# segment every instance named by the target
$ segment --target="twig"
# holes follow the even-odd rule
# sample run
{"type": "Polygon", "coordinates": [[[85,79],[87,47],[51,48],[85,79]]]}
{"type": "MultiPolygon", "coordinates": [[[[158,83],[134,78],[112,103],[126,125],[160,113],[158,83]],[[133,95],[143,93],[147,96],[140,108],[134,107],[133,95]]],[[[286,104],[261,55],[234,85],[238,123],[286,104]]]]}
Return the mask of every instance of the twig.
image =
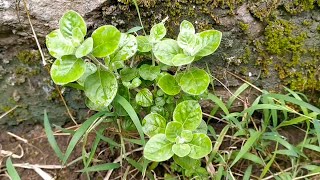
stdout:
{"type": "Polygon", "coordinates": [[[42,168],[37,167],[33,167],[33,170],[40,176],[45,180],[54,180],[54,178],[49,174],[41,169],[42,168]]]}
{"type": "Polygon", "coordinates": [[[42,62],[43,66],[46,66],[47,64],[45,60],[44,54],[43,53],[39,42],[36,34],[33,27],[30,17],[29,10],[28,11],[26,0],[23,0],[25,9],[28,19],[33,35],[33,36],[35,40],[39,51],[42,59],[42,62]]]}
{"type": "MultiPolygon", "coordinates": [[[[117,163],[121,161],[123,157],[127,156],[133,153],[138,151],[142,151],[143,149],[143,147],[139,147],[141,148],[138,148],[126,153],[121,156],[120,156],[112,162],[115,163],[117,163]]],[[[109,180],[110,177],[113,171],[113,169],[112,169],[108,171],[106,176],[105,176],[104,180],[109,180]]]]}
{"type": "Polygon", "coordinates": [[[59,165],[41,165],[37,164],[21,163],[16,163],[18,164],[13,164],[14,167],[17,167],[27,169],[41,168],[42,169],[61,169],[66,167],[67,166],[59,165]]]}
{"type": "Polygon", "coordinates": [[[21,137],[10,132],[7,132],[7,134],[17,139],[18,140],[19,140],[25,143],[29,143],[27,142],[29,141],[21,137]]]}
{"type": "Polygon", "coordinates": [[[6,112],[1,115],[0,114],[0,119],[1,119],[7,115],[18,107],[20,106],[17,105],[15,106],[6,112]]]}

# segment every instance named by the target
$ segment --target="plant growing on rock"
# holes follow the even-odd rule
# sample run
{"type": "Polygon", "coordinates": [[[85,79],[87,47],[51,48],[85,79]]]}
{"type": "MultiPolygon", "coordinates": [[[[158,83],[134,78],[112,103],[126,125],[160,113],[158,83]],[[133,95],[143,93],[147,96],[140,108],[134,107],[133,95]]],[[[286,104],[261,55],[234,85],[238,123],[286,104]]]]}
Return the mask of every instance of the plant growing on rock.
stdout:
{"type": "MultiPolygon", "coordinates": [[[[145,145],[144,157],[152,161],[164,161],[174,156],[178,164],[183,161],[196,160],[202,158],[211,152],[212,146],[211,140],[207,135],[206,123],[202,119],[202,110],[197,100],[199,96],[206,92],[210,82],[210,76],[205,70],[189,66],[191,63],[215,52],[220,44],[222,33],[216,30],[209,30],[195,34],[195,27],[188,21],[184,20],[180,25],[180,32],[177,39],[165,38],[166,34],[165,22],[160,22],[152,27],[149,35],[136,36],[129,34],[140,28],[134,28],[126,33],[120,32],[116,27],[109,25],[104,25],[96,29],[89,38],[87,34],[87,27],[82,17],[76,11],[67,11],[59,21],[59,29],[52,31],[46,38],[46,44],[50,54],[56,59],[51,68],[51,78],[58,85],[73,85],[84,91],[87,98],[86,103],[90,109],[98,111],[108,111],[116,114],[115,119],[126,119],[131,118],[139,133],[143,143],[144,139],[143,132],[151,138],[145,145]],[[152,58],[141,63],[135,62],[135,55],[138,52],[152,58]],[[148,115],[144,117],[142,122],[135,120],[136,113],[141,111],[148,115]],[[188,65],[185,71],[180,70],[183,65],[188,65]],[[172,117],[173,121],[167,122],[172,117]]],[[[190,171],[191,175],[195,170],[190,171]]]]}

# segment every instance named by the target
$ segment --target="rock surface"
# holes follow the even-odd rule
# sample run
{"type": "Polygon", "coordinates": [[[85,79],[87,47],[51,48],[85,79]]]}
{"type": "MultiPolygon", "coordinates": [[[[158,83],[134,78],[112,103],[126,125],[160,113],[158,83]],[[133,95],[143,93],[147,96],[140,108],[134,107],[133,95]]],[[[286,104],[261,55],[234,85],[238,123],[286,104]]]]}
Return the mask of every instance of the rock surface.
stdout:
{"type": "MultiPolygon", "coordinates": [[[[205,68],[207,63],[214,76],[221,81],[216,81],[217,87],[221,89],[221,83],[233,89],[244,83],[227,72],[232,72],[253,83],[260,87],[277,91],[284,85],[300,91],[319,93],[320,87],[320,0],[309,1],[302,5],[296,4],[290,0],[231,1],[197,0],[183,0],[177,1],[165,0],[161,1],[149,0],[138,0],[143,23],[147,30],[154,24],[168,16],[170,20],[166,23],[170,37],[175,37],[180,23],[184,18],[195,24],[198,31],[214,28],[223,32],[223,40],[219,49],[214,55],[197,62],[197,66],[205,68]]],[[[41,64],[41,60],[29,24],[24,5],[24,1],[0,0],[0,114],[4,113],[17,105],[18,107],[11,113],[0,120],[0,124],[7,123],[13,124],[23,121],[28,122],[41,121],[43,117],[43,110],[47,109],[51,120],[60,124],[70,120],[55,86],[50,79],[48,72],[41,64]]],[[[58,20],[66,10],[72,9],[78,12],[85,18],[90,32],[103,24],[112,24],[124,32],[132,27],[140,25],[135,6],[127,0],[81,0],[50,0],[26,0],[33,26],[48,62],[52,60],[45,50],[44,39],[45,35],[58,27],[58,20]]],[[[71,111],[77,120],[81,121],[88,114],[79,91],[62,88],[62,92],[71,111]]],[[[227,97],[227,93],[220,94],[227,97]]]]}

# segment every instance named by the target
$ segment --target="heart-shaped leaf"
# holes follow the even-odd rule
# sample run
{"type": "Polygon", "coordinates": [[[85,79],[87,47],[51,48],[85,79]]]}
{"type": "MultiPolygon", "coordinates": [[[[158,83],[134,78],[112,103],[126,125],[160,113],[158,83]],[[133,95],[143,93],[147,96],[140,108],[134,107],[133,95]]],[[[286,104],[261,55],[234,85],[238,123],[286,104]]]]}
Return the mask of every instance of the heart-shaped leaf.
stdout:
{"type": "Polygon", "coordinates": [[[159,42],[166,34],[166,29],[163,22],[159,23],[153,26],[150,31],[150,38],[151,42],[159,42]]]}
{"type": "Polygon", "coordinates": [[[70,39],[66,39],[61,33],[60,30],[55,30],[46,36],[46,45],[49,52],[52,56],[58,59],[65,55],[70,55],[74,53],[75,48],[70,39]]]}
{"type": "Polygon", "coordinates": [[[187,144],[175,144],[172,146],[172,150],[174,153],[175,154],[180,157],[184,157],[188,155],[190,153],[191,149],[189,145],[187,144]]]}
{"type": "Polygon", "coordinates": [[[156,79],[160,73],[160,67],[158,66],[154,66],[146,64],[143,64],[139,69],[139,73],[140,77],[144,79],[145,80],[147,80],[152,81],[156,79]]]}
{"type": "Polygon", "coordinates": [[[136,99],[137,104],[138,104],[143,107],[148,107],[152,105],[153,105],[153,96],[149,89],[145,88],[141,90],[137,93],[135,100],[136,99]]]}
{"type": "Polygon", "coordinates": [[[80,58],[87,55],[92,51],[93,47],[93,39],[90,37],[86,39],[77,49],[75,53],[75,56],[78,58],[80,58]]]}
{"type": "Polygon", "coordinates": [[[173,66],[174,65],[172,61],[175,55],[183,53],[183,51],[179,46],[177,42],[177,41],[171,39],[168,39],[161,41],[155,45],[154,49],[153,47],[153,52],[155,56],[158,60],[164,64],[171,66],[173,66]]]}
{"type": "Polygon", "coordinates": [[[137,49],[138,46],[136,37],[130,34],[121,33],[121,36],[119,46],[117,50],[112,54],[110,56],[111,61],[124,61],[130,58],[136,53],[137,49]]]}
{"type": "Polygon", "coordinates": [[[219,46],[221,41],[222,35],[223,34],[219,31],[215,30],[209,30],[199,33],[198,36],[200,37],[201,41],[201,46],[202,46],[200,51],[195,55],[197,56],[206,56],[211,54],[214,53],[219,46]]]}
{"type": "Polygon", "coordinates": [[[210,78],[206,71],[196,68],[195,68],[186,72],[182,75],[180,79],[179,84],[180,85],[182,90],[187,93],[193,95],[199,95],[206,91],[208,87],[210,82],[210,78]]]}
{"type": "Polygon", "coordinates": [[[100,58],[105,57],[113,53],[118,47],[120,40],[121,34],[119,30],[115,27],[111,25],[104,25],[95,30],[92,35],[93,41],[93,53],[92,53],[95,57],[99,57],[100,58]]]}
{"type": "Polygon", "coordinates": [[[192,131],[196,129],[200,124],[202,119],[202,111],[200,106],[198,102],[194,100],[187,100],[178,104],[175,109],[173,113],[173,120],[182,124],[183,128],[183,129],[192,131]]]}
{"type": "Polygon", "coordinates": [[[87,31],[86,23],[85,22],[81,15],[76,12],[72,10],[67,11],[62,17],[59,22],[59,28],[64,37],[68,37],[71,38],[73,34],[73,30],[78,27],[81,31],[83,37],[82,38],[86,35],[87,31]]]}
{"type": "Polygon", "coordinates": [[[84,83],[84,90],[85,94],[93,103],[99,105],[97,106],[102,106],[106,107],[112,102],[115,97],[116,96],[118,87],[117,80],[113,73],[112,73],[108,71],[98,70],[93,74],[89,75],[86,79],[84,83]]]}
{"type": "Polygon", "coordinates": [[[171,74],[167,74],[163,76],[158,80],[158,85],[161,89],[165,93],[169,95],[175,95],[179,93],[181,89],[174,77],[175,76],[169,75],[171,74]]]}
{"type": "Polygon", "coordinates": [[[178,122],[177,122],[172,121],[168,123],[166,127],[165,132],[166,137],[169,141],[174,142],[176,141],[176,138],[180,136],[183,129],[182,124],[178,122]]]}
{"type": "Polygon", "coordinates": [[[165,135],[163,134],[156,134],[155,136],[151,137],[149,141],[146,144],[144,148],[144,157],[149,160],[158,162],[165,161],[171,158],[174,154],[172,150],[173,143],[167,140],[165,135]]]}
{"type": "Polygon", "coordinates": [[[53,64],[50,71],[52,79],[56,84],[63,85],[77,80],[84,74],[86,67],[84,61],[81,59],[79,59],[72,55],[66,55],[68,56],[64,56],[60,59],[57,59],[53,64]]]}
{"type": "Polygon", "coordinates": [[[191,142],[187,143],[190,145],[191,149],[190,153],[188,156],[194,159],[199,159],[205,156],[211,152],[212,148],[212,144],[210,138],[205,134],[199,133],[195,133],[194,135],[193,133],[193,138],[191,142]]]}
{"type": "Polygon", "coordinates": [[[154,136],[154,135],[162,133],[163,134],[165,133],[166,123],[166,119],[164,118],[160,115],[156,113],[151,113],[144,117],[144,118],[142,122],[142,128],[144,133],[150,137],[154,136]]]}
{"type": "Polygon", "coordinates": [[[138,51],[143,52],[148,52],[152,50],[152,44],[149,40],[149,36],[137,36],[136,39],[137,37],[138,47],[138,51]]]}

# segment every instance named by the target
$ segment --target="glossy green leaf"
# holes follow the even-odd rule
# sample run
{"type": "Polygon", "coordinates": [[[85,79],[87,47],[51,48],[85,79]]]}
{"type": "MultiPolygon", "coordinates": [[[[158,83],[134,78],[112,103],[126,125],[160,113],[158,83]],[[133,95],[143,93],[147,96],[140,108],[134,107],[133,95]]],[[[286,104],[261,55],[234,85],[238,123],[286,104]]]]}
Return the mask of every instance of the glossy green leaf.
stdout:
{"type": "Polygon", "coordinates": [[[121,33],[121,36],[119,46],[117,50],[112,54],[110,56],[111,61],[123,61],[127,60],[133,56],[136,53],[137,49],[138,46],[136,37],[130,34],[121,33]]]}
{"type": "Polygon", "coordinates": [[[195,56],[199,51],[202,47],[201,39],[198,35],[188,32],[182,32],[184,33],[179,33],[177,40],[177,42],[180,48],[182,48],[187,55],[191,56],[195,56]]]}
{"type": "Polygon", "coordinates": [[[62,85],[78,80],[84,73],[86,68],[84,61],[81,59],[79,59],[72,55],[66,55],[68,56],[64,56],[60,59],[57,59],[52,65],[50,73],[53,81],[57,84],[62,85]]]}
{"type": "Polygon", "coordinates": [[[221,41],[222,35],[223,34],[219,31],[215,30],[209,30],[202,32],[198,34],[201,40],[201,42],[202,46],[200,51],[195,55],[197,56],[206,56],[211,54],[214,53],[219,46],[221,41]]]}
{"type": "Polygon", "coordinates": [[[164,64],[171,66],[173,66],[174,65],[172,61],[175,55],[183,53],[183,51],[179,46],[177,42],[177,41],[171,39],[168,39],[161,41],[155,45],[154,49],[153,47],[153,52],[155,56],[158,60],[164,64]]]}
{"type": "Polygon", "coordinates": [[[154,66],[146,64],[143,64],[139,69],[139,73],[140,77],[144,79],[145,80],[147,80],[152,81],[156,79],[160,73],[160,67],[158,66],[154,66]]]}
{"type": "Polygon", "coordinates": [[[85,68],[86,66],[84,74],[76,81],[82,86],[84,86],[84,83],[87,77],[92,74],[96,72],[97,70],[97,68],[95,64],[90,62],[85,62],[85,68]]]}
{"type": "Polygon", "coordinates": [[[206,91],[208,87],[210,82],[210,78],[206,71],[196,68],[195,68],[186,72],[182,75],[180,79],[179,84],[180,85],[182,90],[187,93],[193,95],[199,95],[206,91]]]}
{"type": "Polygon", "coordinates": [[[93,47],[93,39],[90,37],[84,41],[77,49],[75,53],[75,56],[78,58],[80,58],[87,55],[92,51],[93,47]]]}
{"type": "Polygon", "coordinates": [[[80,29],[83,36],[83,37],[86,35],[87,31],[86,23],[85,22],[81,15],[76,12],[72,10],[67,11],[62,17],[59,22],[59,28],[64,37],[72,37],[73,33],[73,31],[75,28],[79,28],[80,29]]]}
{"type": "Polygon", "coordinates": [[[180,66],[189,64],[193,62],[194,58],[194,56],[189,56],[185,54],[178,54],[174,56],[172,60],[173,65],[176,66],[180,66]]]}
{"type": "Polygon", "coordinates": [[[69,40],[71,39],[67,39],[61,34],[60,30],[55,30],[46,36],[46,45],[49,52],[52,56],[59,59],[60,58],[65,55],[69,55],[74,53],[75,49],[74,44],[73,46],[72,41],[69,40]]]}
{"type": "Polygon", "coordinates": [[[137,104],[138,104],[143,107],[148,107],[152,105],[153,105],[153,96],[149,89],[145,88],[141,90],[137,93],[135,100],[136,99],[137,104]]]}
{"type": "Polygon", "coordinates": [[[165,135],[163,134],[158,134],[154,136],[150,138],[150,139],[146,144],[144,148],[144,157],[149,160],[158,162],[163,161],[170,159],[173,155],[174,154],[172,150],[173,143],[167,140],[165,135]]]}
{"type": "Polygon", "coordinates": [[[188,155],[190,153],[191,149],[189,145],[187,144],[175,144],[172,146],[172,150],[174,153],[175,154],[180,157],[184,157],[188,155]]]}
{"type": "Polygon", "coordinates": [[[85,103],[87,107],[91,110],[96,111],[104,111],[108,110],[108,105],[101,104],[97,104],[93,102],[88,98],[86,98],[85,103]]]}
{"type": "Polygon", "coordinates": [[[126,81],[128,82],[132,80],[138,76],[138,72],[137,69],[133,68],[124,68],[120,70],[120,76],[122,81],[126,81]]]}
{"type": "Polygon", "coordinates": [[[160,87],[163,92],[169,95],[175,95],[179,93],[181,89],[180,87],[173,76],[169,74],[165,74],[167,75],[162,76],[158,81],[157,85],[160,87]]]}
{"type": "Polygon", "coordinates": [[[189,142],[193,139],[193,135],[192,131],[187,130],[183,130],[181,133],[181,138],[183,138],[183,142],[179,141],[181,142],[176,142],[179,143],[189,142]]]}
{"type": "Polygon", "coordinates": [[[96,57],[103,58],[101,57],[105,57],[115,52],[119,45],[120,41],[121,34],[119,30],[115,27],[111,25],[104,25],[95,30],[92,35],[93,41],[93,50],[92,54],[96,57]]]}
{"type": "Polygon", "coordinates": [[[154,135],[162,133],[163,134],[165,133],[166,125],[166,119],[164,118],[160,115],[156,113],[151,113],[144,117],[144,118],[142,122],[142,128],[144,133],[150,137],[154,136],[154,135]]]}
{"type": "Polygon", "coordinates": [[[185,169],[194,169],[195,167],[199,167],[201,166],[201,162],[200,159],[195,159],[188,157],[190,156],[183,157],[173,156],[174,162],[178,164],[180,166],[185,169]]]}
{"type": "Polygon", "coordinates": [[[153,42],[157,42],[161,40],[166,34],[166,29],[163,22],[162,22],[160,23],[159,23],[153,26],[150,31],[150,37],[149,37],[152,43],[153,42]]]}
{"type": "Polygon", "coordinates": [[[72,37],[70,39],[75,47],[79,46],[83,41],[84,40],[84,36],[85,36],[82,32],[80,28],[77,27],[73,29],[72,32],[72,37]]]}
{"type": "Polygon", "coordinates": [[[137,39],[138,47],[138,51],[143,52],[148,52],[152,50],[152,45],[150,41],[149,40],[149,36],[137,36],[136,39],[137,39]]]}
{"type": "Polygon", "coordinates": [[[180,25],[180,33],[189,32],[187,33],[195,34],[195,29],[192,23],[186,20],[183,20],[180,25]]]}
{"type": "Polygon", "coordinates": [[[84,83],[84,91],[86,96],[95,104],[102,105],[106,107],[107,106],[111,103],[116,95],[118,87],[117,80],[113,73],[112,73],[108,71],[99,70],[93,74],[87,77],[84,83]]]}
{"type": "Polygon", "coordinates": [[[200,106],[198,102],[194,100],[187,100],[178,104],[175,109],[173,113],[173,120],[182,124],[182,125],[185,130],[189,130],[192,131],[196,129],[200,124],[202,120],[202,111],[200,106]]]}
{"type": "Polygon", "coordinates": [[[208,128],[208,127],[205,121],[203,119],[200,124],[197,128],[198,129],[194,130],[194,132],[199,133],[207,134],[208,128]]]}
{"type": "Polygon", "coordinates": [[[172,142],[175,142],[177,137],[180,136],[183,129],[182,124],[178,122],[176,122],[172,121],[168,123],[165,130],[165,134],[167,139],[172,142]]]}
{"type": "Polygon", "coordinates": [[[199,133],[195,133],[193,136],[193,137],[192,141],[188,143],[190,145],[191,149],[190,153],[188,156],[194,159],[198,159],[203,157],[207,155],[211,152],[212,148],[212,144],[210,138],[205,134],[199,133]]]}

